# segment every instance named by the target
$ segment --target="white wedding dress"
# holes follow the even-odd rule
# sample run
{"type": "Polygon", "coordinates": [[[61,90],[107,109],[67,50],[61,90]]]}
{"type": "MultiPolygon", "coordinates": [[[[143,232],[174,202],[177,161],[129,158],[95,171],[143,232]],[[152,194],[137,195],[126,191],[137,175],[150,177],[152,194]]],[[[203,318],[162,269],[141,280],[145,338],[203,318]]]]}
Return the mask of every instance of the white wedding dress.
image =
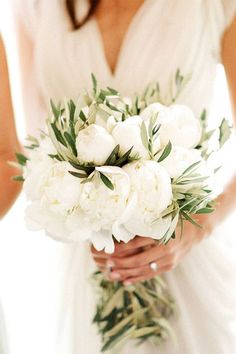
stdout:
{"type": "MultiPolygon", "coordinates": [[[[101,35],[95,20],[91,20],[78,31],[69,31],[69,18],[65,13],[64,0],[13,0],[13,21],[8,20],[2,29],[7,39],[8,26],[17,27],[18,34],[16,40],[21,44],[20,61],[24,104],[29,134],[35,134],[38,128],[43,126],[49,99],[60,100],[65,96],[76,99],[77,95],[85,88],[91,88],[90,73],[94,73],[101,85],[115,87],[127,96],[142,91],[149,83],[159,81],[163,96],[169,95],[170,81],[178,67],[184,75],[191,75],[191,79],[179,98],[179,102],[185,103],[191,106],[198,117],[204,108],[210,108],[217,65],[221,60],[220,51],[222,35],[231,22],[236,12],[236,0],[146,0],[136,14],[129,27],[123,42],[114,74],[110,70],[104,52],[101,35]],[[24,36],[30,37],[28,42],[24,36]]],[[[35,267],[34,262],[41,262],[35,275],[38,281],[29,279],[37,289],[44,289],[38,295],[24,283],[26,300],[33,293],[35,298],[28,301],[33,313],[34,322],[28,323],[23,319],[16,319],[21,337],[25,337],[24,345],[16,351],[12,350],[9,354],[99,354],[100,345],[96,330],[91,324],[96,296],[89,282],[89,275],[94,267],[86,244],[62,244],[44,236],[32,233],[30,242],[23,244],[30,254],[29,262],[25,268],[35,267]],[[30,332],[36,342],[30,341],[30,332]],[[37,322],[37,330],[35,334],[34,328],[37,322]]],[[[230,237],[235,231],[229,221],[225,221],[205,240],[191,251],[177,268],[165,275],[169,288],[174,296],[179,308],[179,315],[171,320],[178,338],[178,347],[169,341],[157,348],[147,344],[137,348],[131,343],[120,354],[236,354],[236,339],[233,330],[233,322],[236,318],[236,303],[235,284],[236,278],[235,249],[230,237]]],[[[83,0],[78,0],[78,14],[83,13],[85,4],[83,0]]],[[[9,341],[14,341],[9,323],[8,333],[9,341]]],[[[22,242],[27,242],[22,235],[22,242]]],[[[5,312],[6,318],[8,313],[6,307],[5,312]]],[[[9,19],[6,11],[5,17],[9,19]]]]}

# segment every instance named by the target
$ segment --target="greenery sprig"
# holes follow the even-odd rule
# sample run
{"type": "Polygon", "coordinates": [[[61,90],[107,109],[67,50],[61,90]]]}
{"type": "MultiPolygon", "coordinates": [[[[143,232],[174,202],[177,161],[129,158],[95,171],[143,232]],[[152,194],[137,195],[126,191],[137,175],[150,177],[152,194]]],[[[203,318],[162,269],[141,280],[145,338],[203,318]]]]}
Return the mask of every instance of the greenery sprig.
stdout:
{"type": "Polygon", "coordinates": [[[175,338],[174,333],[167,320],[175,312],[176,308],[174,301],[169,294],[165,283],[161,277],[156,277],[151,280],[133,285],[125,288],[121,283],[117,282],[113,283],[105,279],[100,271],[93,274],[93,280],[100,295],[95,316],[93,321],[98,327],[103,339],[103,343],[102,352],[115,348],[119,348],[132,339],[137,340],[138,345],[147,340],[151,340],[155,344],[159,344],[169,337],[175,338]]]}

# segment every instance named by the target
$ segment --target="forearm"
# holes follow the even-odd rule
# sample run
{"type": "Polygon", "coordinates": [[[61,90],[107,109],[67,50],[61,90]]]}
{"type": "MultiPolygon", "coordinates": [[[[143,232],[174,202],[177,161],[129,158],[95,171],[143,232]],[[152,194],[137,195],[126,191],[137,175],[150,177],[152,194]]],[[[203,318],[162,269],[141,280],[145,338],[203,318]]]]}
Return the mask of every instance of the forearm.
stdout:
{"type": "Polygon", "coordinates": [[[9,161],[15,160],[13,151],[12,153],[8,152],[10,153],[1,154],[0,157],[0,219],[4,217],[5,213],[6,214],[13,204],[21,190],[21,182],[17,182],[12,180],[12,177],[19,174],[20,173],[18,169],[9,165],[8,162],[9,161]]]}
{"type": "Polygon", "coordinates": [[[9,165],[7,161],[14,161],[15,159],[14,153],[20,150],[20,145],[18,141],[14,121],[14,117],[11,99],[10,87],[8,73],[7,62],[3,43],[0,36],[0,219],[7,213],[20,191],[21,187],[20,183],[13,181],[12,176],[19,174],[19,170],[9,165]]]}

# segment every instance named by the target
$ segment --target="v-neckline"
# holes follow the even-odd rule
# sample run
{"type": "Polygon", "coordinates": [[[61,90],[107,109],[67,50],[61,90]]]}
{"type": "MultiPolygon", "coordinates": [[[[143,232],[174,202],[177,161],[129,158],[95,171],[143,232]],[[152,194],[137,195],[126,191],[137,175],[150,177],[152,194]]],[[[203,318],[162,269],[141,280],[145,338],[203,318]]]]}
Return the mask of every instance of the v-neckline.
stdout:
{"type": "Polygon", "coordinates": [[[115,66],[113,70],[112,69],[108,61],[105,51],[105,47],[103,39],[100,28],[96,19],[95,16],[91,19],[91,21],[94,26],[99,49],[101,57],[107,72],[111,79],[115,80],[119,72],[124,54],[126,49],[129,38],[138,21],[143,14],[144,10],[146,9],[147,3],[151,1],[152,0],[144,0],[133,16],[126,30],[122,40],[121,43],[119,51],[116,59],[115,66]]]}

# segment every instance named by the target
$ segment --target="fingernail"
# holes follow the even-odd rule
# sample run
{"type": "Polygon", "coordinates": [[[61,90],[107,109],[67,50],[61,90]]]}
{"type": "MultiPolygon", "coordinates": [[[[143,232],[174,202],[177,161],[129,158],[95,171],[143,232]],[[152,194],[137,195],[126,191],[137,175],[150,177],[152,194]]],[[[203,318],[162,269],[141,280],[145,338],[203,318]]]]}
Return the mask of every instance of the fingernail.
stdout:
{"type": "Polygon", "coordinates": [[[121,274],[117,272],[111,272],[110,274],[110,278],[116,280],[116,279],[120,279],[121,278],[121,274]]]}
{"type": "Polygon", "coordinates": [[[108,268],[109,267],[114,267],[115,265],[115,264],[112,260],[108,260],[106,264],[108,268]]]}
{"type": "Polygon", "coordinates": [[[124,281],[123,284],[126,286],[132,285],[132,282],[127,280],[128,281],[124,281]]]}

